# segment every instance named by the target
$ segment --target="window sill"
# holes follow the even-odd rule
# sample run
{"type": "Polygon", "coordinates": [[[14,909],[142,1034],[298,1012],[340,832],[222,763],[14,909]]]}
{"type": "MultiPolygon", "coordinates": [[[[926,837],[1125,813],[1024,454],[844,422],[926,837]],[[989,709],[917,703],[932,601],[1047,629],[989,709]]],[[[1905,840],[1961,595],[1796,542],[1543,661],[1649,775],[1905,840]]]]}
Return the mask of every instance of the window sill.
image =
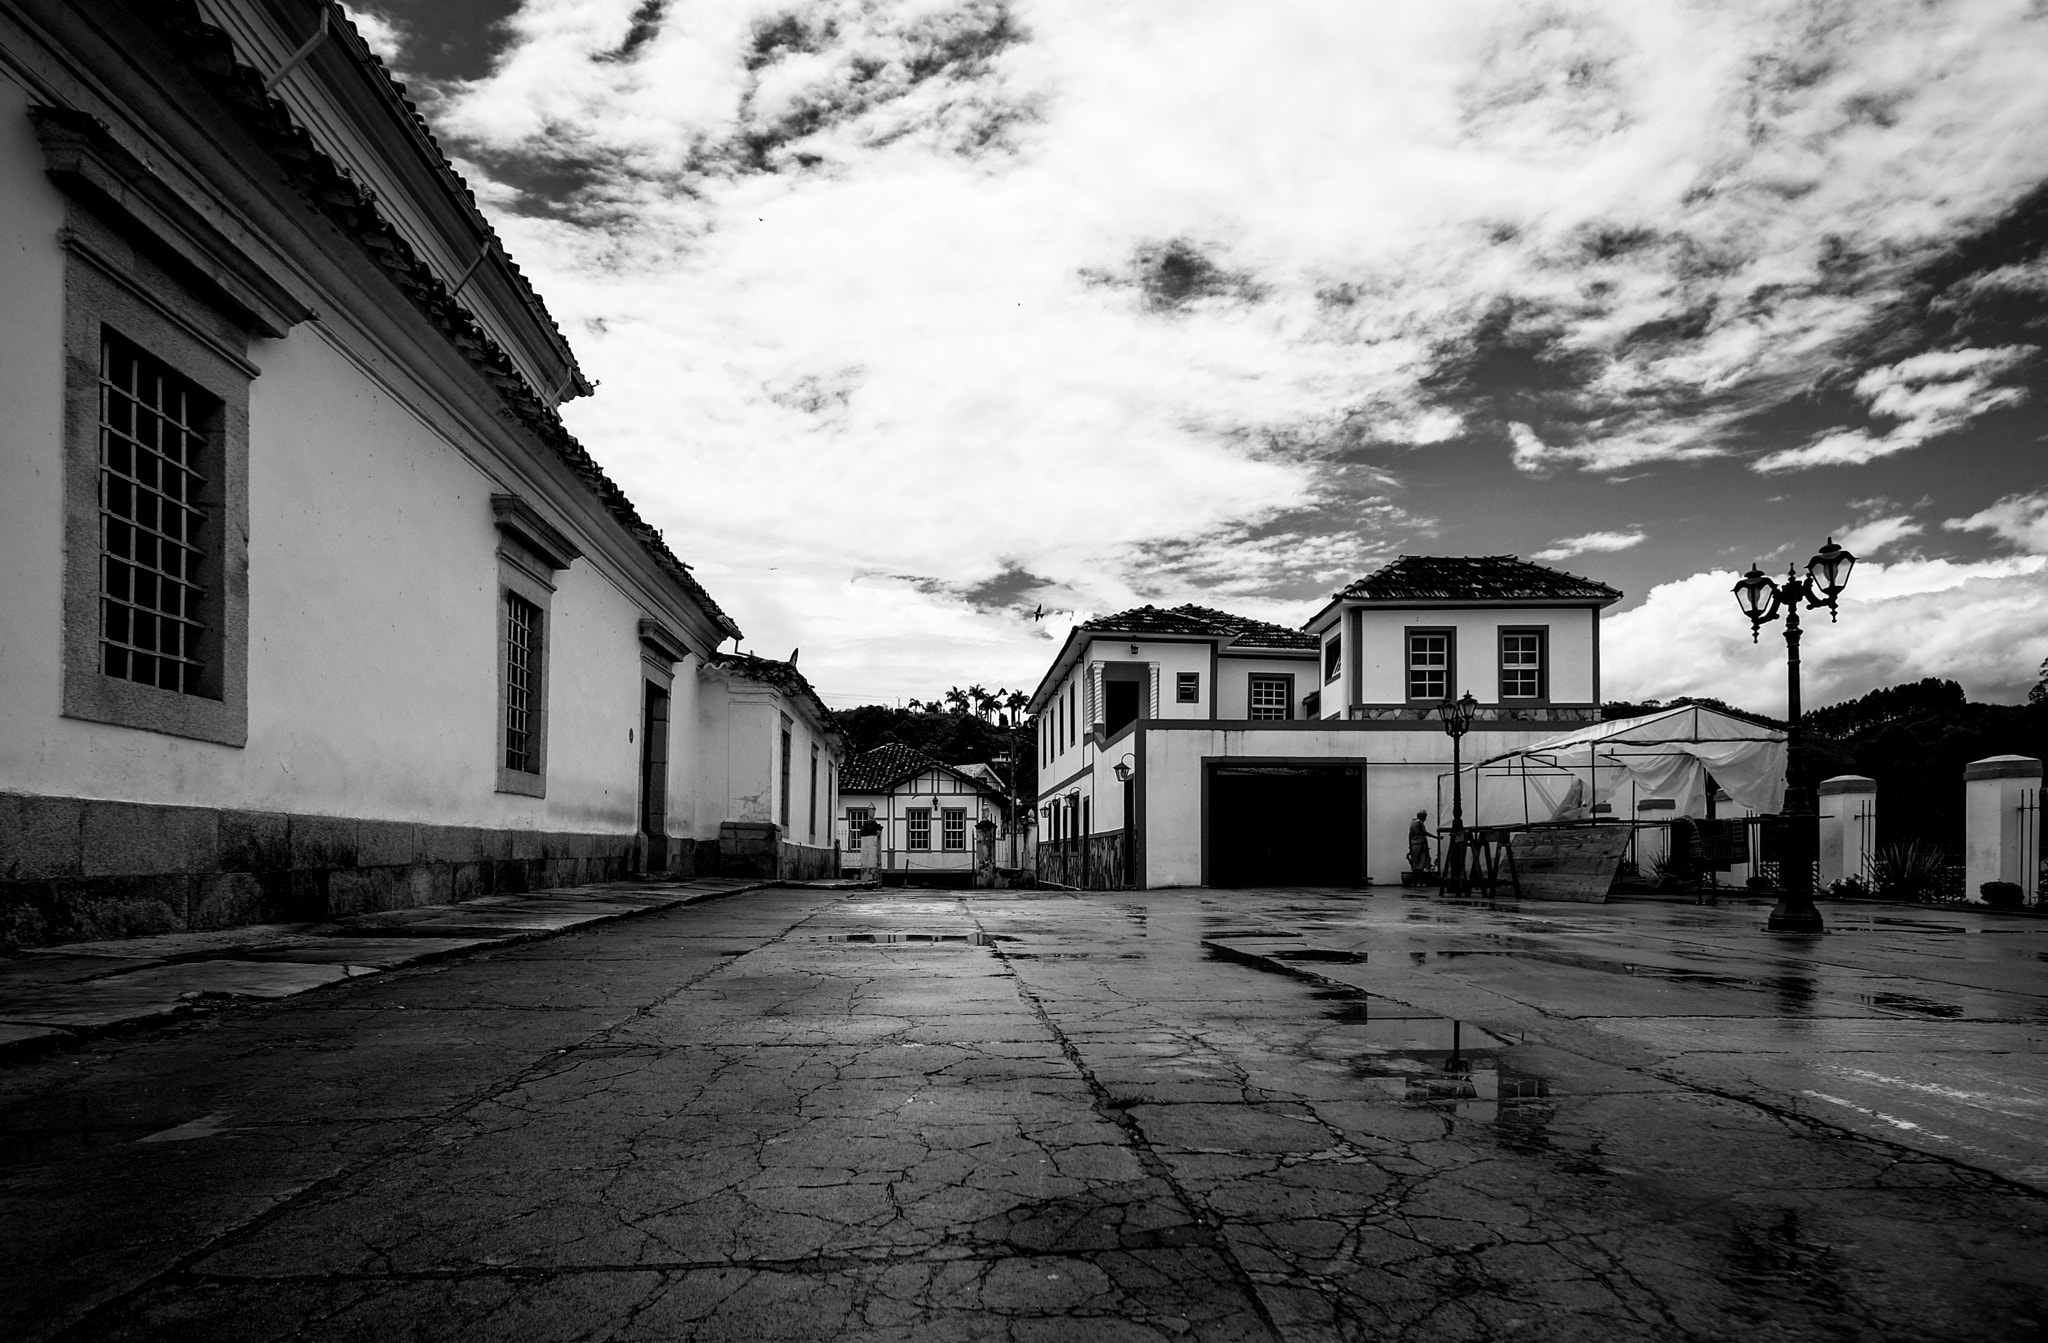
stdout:
{"type": "Polygon", "coordinates": [[[530,773],[510,769],[501,766],[497,773],[496,792],[542,798],[546,797],[546,783],[544,774],[530,773]]]}

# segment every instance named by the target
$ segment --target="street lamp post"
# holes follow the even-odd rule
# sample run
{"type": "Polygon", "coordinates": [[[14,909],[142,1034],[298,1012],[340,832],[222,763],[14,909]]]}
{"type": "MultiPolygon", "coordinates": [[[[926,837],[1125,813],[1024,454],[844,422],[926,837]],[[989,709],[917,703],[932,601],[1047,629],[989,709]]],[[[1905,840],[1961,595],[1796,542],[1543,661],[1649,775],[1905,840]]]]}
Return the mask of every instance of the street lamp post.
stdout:
{"type": "Polygon", "coordinates": [[[1476,715],[1478,704],[1469,691],[1454,701],[1448,693],[1438,708],[1444,730],[1451,740],[1453,755],[1453,802],[1450,834],[1440,891],[1462,893],[1467,889],[1466,876],[1467,859],[1462,810],[1461,739],[1469,729],[1476,715]]]}
{"type": "Polygon", "coordinates": [[[1774,583],[1756,565],[1733,586],[1738,605],[1752,625],[1752,641],[1756,643],[1762,626],[1784,614],[1788,672],[1786,789],[1783,812],[1786,834],[1781,848],[1780,897],[1766,924],[1771,931],[1811,933],[1822,931],[1824,922],[1812,899],[1814,853],[1810,851],[1817,821],[1813,790],[1805,785],[1801,721],[1800,666],[1801,608],[1830,610],[1831,624],[1837,614],[1837,603],[1856,561],[1853,555],[1830,539],[1809,561],[1805,577],[1790,568],[1784,581],[1774,583]]]}

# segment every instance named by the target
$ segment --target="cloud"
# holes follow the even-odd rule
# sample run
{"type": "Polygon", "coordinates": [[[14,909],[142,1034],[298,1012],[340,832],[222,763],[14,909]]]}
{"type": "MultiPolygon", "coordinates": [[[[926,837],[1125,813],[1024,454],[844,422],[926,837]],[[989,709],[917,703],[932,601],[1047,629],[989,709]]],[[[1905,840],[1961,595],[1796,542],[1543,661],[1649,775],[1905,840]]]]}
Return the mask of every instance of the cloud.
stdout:
{"type": "Polygon", "coordinates": [[[400,23],[376,11],[356,6],[344,4],[342,8],[344,14],[374,54],[390,66],[396,67],[400,64],[408,35],[400,23]]]}
{"type": "MultiPolygon", "coordinates": [[[[1114,0],[709,0],[665,7],[628,0],[522,0],[488,75],[414,88],[604,392],[565,408],[570,423],[750,628],[803,644],[819,682],[920,695],[952,669],[897,683],[914,633],[976,679],[1015,682],[1044,656],[1035,635],[957,597],[1014,570],[1043,578],[1068,606],[1114,611],[1136,599],[1282,601],[1440,530],[1407,485],[1419,456],[1494,444],[1500,474],[1612,473],[1754,451],[1754,419],[1834,377],[1885,425],[1827,450],[1850,460],[1970,421],[2011,393],[2005,345],[1953,341],[1946,365],[1895,347],[1865,376],[1871,334],[1926,287],[1925,271],[2048,175],[2042,28],[2016,3],[1700,6],[1622,4],[1361,6],[1335,0],[1187,1],[1172,11],[1114,0]],[[816,593],[832,593],[843,644],[812,636],[816,593]],[[941,575],[930,592],[856,574],[941,575]],[[1342,473],[1381,470],[1369,489],[1342,473]]],[[[2023,258],[1998,256],[1975,283],[2003,295],[2028,282],[2023,258]]],[[[1585,524],[1530,516],[1530,540],[1585,524]]]]}
{"type": "MultiPolygon", "coordinates": [[[[1934,559],[1859,563],[1835,624],[1808,615],[1801,647],[1804,706],[1816,707],[1865,693],[1872,688],[1932,676],[1958,680],[1973,697],[2013,703],[2023,697],[2048,649],[2048,558],[2039,554],[1970,563],[1934,559]]],[[[1783,713],[1786,669],[1781,624],[1768,625],[1755,645],[1731,595],[1735,573],[1715,570],[1654,587],[1641,605],[1602,621],[1603,693],[1609,699],[1671,698],[1680,695],[1711,695],[1762,713],[1783,713]]]]}
{"type": "Polygon", "coordinates": [[[1879,552],[1890,548],[1907,537],[1922,534],[1925,528],[1905,514],[1868,518],[1834,534],[1832,538],[1861,561],[1879,552]]]}
{"type": "Polygon", "coordinates": [[[2007,495],[1990,506],[1967,517],[1947,519],[1943,524],[1946,529],[1959,531],[1988,531],[2020,550],[2033,555],[2048,555],[2048,491],[2007,495]]]}
{"type": "Polygon", "coordinates": [[[1530,558],[1537,562],[1552,563],[1583,553],[1609,553],[1627,550],[1643,543],[1648,535],[1639,529],[1624,532],[1608,531],[1587,533],[1573,538],[1556,540],[1551,547],[1533,553],[1530,558]]]}
{"type": "Polygon", "coordinates": [[[1856,395],[1867,403],[1871,414],[1899,422],[1882,434],[1874,435],[1863,429],[1835,429],[1823,433],[1804,446],[1770,453],[1751,464],[1754,471],[1767,472],[1831,465],[1857,465],[1914,448],[1935,437],[1955,432],[1990,411],[2019,404],[2027,396],[2023,387],[1996,385],[1996,380],[2028,363],[2037,352],[2031,345],[1932,351],[1868,371],[1855,384],[1856,395]]]}

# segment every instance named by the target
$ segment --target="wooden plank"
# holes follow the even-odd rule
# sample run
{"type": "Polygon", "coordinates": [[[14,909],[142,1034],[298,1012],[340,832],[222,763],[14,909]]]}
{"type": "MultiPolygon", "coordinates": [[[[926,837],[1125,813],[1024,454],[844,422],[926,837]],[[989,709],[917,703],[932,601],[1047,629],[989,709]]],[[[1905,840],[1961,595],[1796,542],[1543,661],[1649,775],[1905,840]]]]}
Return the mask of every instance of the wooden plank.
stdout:
{"type": "Polygon", "coordinates": [[[1509,840],[1523,897],[1604,904],[1632,832],[1627,825],[1592,825],[1516,831],[1509,840]]]}

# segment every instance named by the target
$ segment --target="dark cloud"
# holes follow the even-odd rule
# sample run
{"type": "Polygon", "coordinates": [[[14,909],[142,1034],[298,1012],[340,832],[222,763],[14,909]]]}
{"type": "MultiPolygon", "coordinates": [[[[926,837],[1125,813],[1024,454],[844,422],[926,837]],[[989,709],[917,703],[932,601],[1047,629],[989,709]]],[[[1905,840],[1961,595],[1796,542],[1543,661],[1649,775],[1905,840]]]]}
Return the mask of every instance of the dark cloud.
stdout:
{"type": "Polygon", "coordinates": [[[978,613],[1006,612],[1026,614],[1043,605],[1049,614],[1055,610],[1050,601],[1056,597],[1063,602],[1058,611],[1072,608],[1066,590],[1054,580],[1031,572],[1012,559],[998,559],[1001,569],[989,578],[968,582],[913,574],[892,574],[887,576],[907,584],[921,593],[959,601],[978,613]]]}
{"type": "Polygon", "coordinates": [[[1185,238],[1138,245],[1123,270],[1111,271],[1091,268],[1082,271],[1082,278],[1092,285],[1135,290],[1151,310],[1163,312],[1179,311],[1205,299],[1224,299],[1255,303],[1265,296],[1266,288],[1248,271],[1230,269],[1218,263],[1199,244],[1185,238]]]}
{"type": "Polygon", "coordinates": [[[598,61],[612,63],[629,61],[658,34],[667,9],[667,0],[642,0],[632,14],[628,31],[618,47],[595,57],[598,61]]]}

